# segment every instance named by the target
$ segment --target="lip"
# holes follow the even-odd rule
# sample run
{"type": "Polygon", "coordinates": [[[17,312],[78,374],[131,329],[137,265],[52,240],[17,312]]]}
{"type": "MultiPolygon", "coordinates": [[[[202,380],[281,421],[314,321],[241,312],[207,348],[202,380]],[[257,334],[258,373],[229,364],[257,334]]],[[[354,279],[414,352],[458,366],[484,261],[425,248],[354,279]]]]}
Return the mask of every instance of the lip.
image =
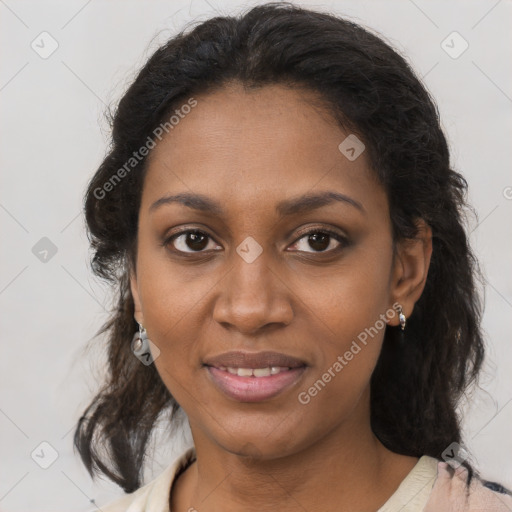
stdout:
{"type": "Polygon", "coordinates": [[[297,368],[307,366],[306,362],[296,357],[282,353],[271,351],[250,352],[240,351],[231,351],[219,354],[206,359],[204,365],[217,368],[222,367],[250,368],[255,369],[276,366],[293,368],[297,368]]]}
{"type": "Polygon", "coordinates": [[[243,402],[258,402],[270,399],[276,396],[292,386],[300,380],[306,369],[306,366],[295,367],[270,376],[262,377],[242,377],[230,373],[226,370],[222,370],[213,366],[205,366],[211,379],[218,389],[231,399],[243,402]]]}

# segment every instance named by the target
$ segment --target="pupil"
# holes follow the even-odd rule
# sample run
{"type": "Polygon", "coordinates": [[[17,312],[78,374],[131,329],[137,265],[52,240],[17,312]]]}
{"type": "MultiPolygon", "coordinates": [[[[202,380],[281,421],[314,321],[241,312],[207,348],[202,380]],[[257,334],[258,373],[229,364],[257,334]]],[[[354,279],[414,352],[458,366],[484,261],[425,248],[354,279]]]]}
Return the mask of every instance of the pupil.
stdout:
{"type": "Polygon", "coordinates": [[[206,239],[205,235],[198,232],[192,232],[188,234],[187,241],[187,245],[192,249],[196,250],[200,250],[204,248],[207,244],[204,243],[206,239]]]}
{"type": "Polygon", "coordinates": [[[311,247],[315,249],[320,251],[324,250],[328,247],[330,235],[325,233],[314,233],[309,236],[308,241],[311,247]]]}

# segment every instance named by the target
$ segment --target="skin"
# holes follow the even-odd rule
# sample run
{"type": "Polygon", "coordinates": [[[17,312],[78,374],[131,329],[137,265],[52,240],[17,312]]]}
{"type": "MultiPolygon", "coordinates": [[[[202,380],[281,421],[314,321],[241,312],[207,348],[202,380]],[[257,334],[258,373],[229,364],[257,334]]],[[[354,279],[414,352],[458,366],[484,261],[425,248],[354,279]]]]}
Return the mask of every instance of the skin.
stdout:
{"type": "MultiPolygon", "coordinates": [[[[362,332],[399,302],[408,317],[424,288],[432,249],[430,228],[420,220],[418,239],[393,249],[387,195],[372,173],[365,153],[350,162],[337,148],[347,135],[324,111],[313,106],[314,93],[274,85],[251,91],[232,83],[215,92],[196,97],[198,103],[152,151],[144,183],[140,210],[136,268],[131,274],[131,288],[135,304],[135,318],[146,327],[149,338],[162,351],[154,362],[163,382],[187,414],[198,458],[174,483],[170,499],[171,511],[186,511],[193,507],[200,512],[290,510],[373,512],[385,503],[419,459],[389,452],[375,436],[370,428],[370,378],[382,347],[383,329],[307,404],[300,403],[296,396],[313,385],[362,332]],[[237,349],[252,351],[276,350],[305,360],[309,366],[298,383],[272,399],[256,403],[242,402],[228,398],[213,385],[202,363],[206,357],[237,349]],[[344,201],[280,218],[274,209],[280,201],[323,190],[339,192],[362,204],[363,211],[344,201]],[[225,210],[223,216],[198,211],[178,203],[165,204],[150,211],[150,206],[165,195],[180,193],[201,193],[219,202],[225,210]],[[347,244],[328,237],[322,249],[308,242],[308,236],[298,232],[303,228],[332,229],[349,239],[347,244]],[[241,258],[235,249],[250,235],[263,250],[251,264],[241,258]],[[198,229],[209,235],[199,247],[186,235],[165,244],[170,235],[189,229],[198,229]],[[181,249],[189,258],[176,255],[181,249]]],[[[398,326],[398,315],[390,315],[388,324],[398,326]]]]}

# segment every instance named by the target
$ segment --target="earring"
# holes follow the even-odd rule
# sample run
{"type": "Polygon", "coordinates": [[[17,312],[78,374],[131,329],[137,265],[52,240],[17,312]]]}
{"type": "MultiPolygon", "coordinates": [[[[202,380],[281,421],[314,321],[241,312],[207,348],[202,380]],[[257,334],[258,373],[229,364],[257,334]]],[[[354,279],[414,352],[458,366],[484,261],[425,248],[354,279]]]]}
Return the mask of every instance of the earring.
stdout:
{"type": "Polygon", "coordinates": [[[402,308],[399,304],[398,309],[399,321],[401,330],[403,331],[405,330],[406,322],[406,318],[403,312],[402,308]]]}
{"type": "Polygon", "coordinates": [[[142,324],[138,323],[140,329],[134,333],[131,345],[131,349],[134,355],[146,366],[150,365],[160,356],[160,349],[152,342],[149,339],[145,329],[142,324]]]}
{"type": "Polygon", "coordinates": [[[133,337],[131,347],[133,352],[137,357],[149,351],[149,344],[146,329],[139,322],[139,331],[136,331],[133,337]]]}

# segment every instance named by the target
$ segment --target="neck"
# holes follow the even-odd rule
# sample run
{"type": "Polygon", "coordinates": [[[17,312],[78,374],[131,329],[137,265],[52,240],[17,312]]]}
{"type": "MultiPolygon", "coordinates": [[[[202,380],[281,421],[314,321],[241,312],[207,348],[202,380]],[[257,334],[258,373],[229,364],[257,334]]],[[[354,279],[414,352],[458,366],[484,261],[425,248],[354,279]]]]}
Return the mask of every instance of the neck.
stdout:
{"type": "Polygon", "coordinates": [[[297,447],[289,453],[274,457],[247,456],[249,451],[234,453],[214,443],[198,429],[192,429],[198,459],[180,477],[179,493],[173,490],[171,511],[196,510],[203,512],[215,512],[240,509],[249,512],[264,512],[278,509],[282,512],[294,511],[298,509],[373,512],[383,505],[416,463],[418,459],[399,455],[387,450],[373,434],[368,421],[364,422],[362,412],[355,411],[350,420],[341,424],[327,435],[304,448],[297,447]]]}

